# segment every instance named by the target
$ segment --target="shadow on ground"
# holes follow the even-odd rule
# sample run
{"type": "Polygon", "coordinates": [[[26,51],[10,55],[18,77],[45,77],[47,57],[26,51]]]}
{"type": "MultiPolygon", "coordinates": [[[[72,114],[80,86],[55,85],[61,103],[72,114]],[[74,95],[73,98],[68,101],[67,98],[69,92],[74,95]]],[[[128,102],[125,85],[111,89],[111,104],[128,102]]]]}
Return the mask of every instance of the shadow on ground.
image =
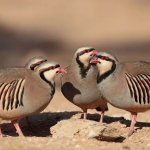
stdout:
{"type": "MultiPolygon", "coordinates": [[[[136,125],[137,129],[142,129],[144,127],[148,127],[149,128],[150,127],[150,123],[146,122],[137,122],[136,125]]],[[[123,119],[120,120],[120,123],[123,124],[125,124],[128,128],[130,125],[131,121],[129,120],[127,120],[123,118],[123,119]]]]}
{"type": "MultiPolygon", "coordinates": [[[[73,117],[74,115],[81,114],[81,118],[79,117],[80,120],[82,117],[82,116],[81,112],[75,111],[73,112],[57,112],[55,113],[47,112],[32,116],[28,117],[27,119],[25,118],[21,120],[20,125],[25,136],[31,137],[33,136],[40,137],[44,137],[51,136],[50,129],[52,126],[56,125],[59,121],[69,119],[73,117]]],[[[128,126],[130,125],[130,121],[128,120],[126,120],[122,117],[115,117],[105,116],[104,121],[104,123],[109,124],[113,123],[114,122],[118,122],[118,121],[122,124],[124,124],[128,126]]],[[[2,131],[4,135],[13,136],[18,136],[15,132],[15,130],[12,124],[10,123],[4,123],[0,126],[2,127],[2,131]]],[[[100,115],[96,113],[97,114],[88,114],[88,118],[86,119],[96,121],[98,122],[100,118],[100,115]]],[[[150,123],[144,122],[137,122],[136,127],[139,127],[136,129],[141,129],[144,127],[150,127],[150,123]]],[[[114,141],[122,142],[120,140],[120,139],[114,139],[114,141]]],[[[107,138],[106,136],[104,139],[104,141],[106,137],[107,138]]],[[[109,139],[108,140],[109,142],[109,139]]]]}
{"type": "MultiPolygon", "coordinates": [[[[30,137],[34,136],[41,137],[51,136],[50,129],[53,126],[59,122],[60,120],[72,118],[71,117],[74,115],[78,113],[79,112],[60,112],[56,113],[46,112],[47,113],[42,113],[37,115],[31,116],[26,119],[27,118],[22,119],[20,123],[20,126],[25,136],[29,136],[30,137]]],[[[6,123],[2,124],[2,131],[4,135],[14,136],[18,136],[19,135],[15,133],[15,129],[11,123],[6,123]]]]}
{"type": "MultiPolygon", "coordinates": [[[[121,124],[124,124],[128,126],[130,125],[130,120],[123,119],[125,118],[123,117],[113,117],[107,116],[105,115],[104,119],[104,123],[111,124],[111,123],[119,121],[121,124]]],[[[88,119],[90,120],[99,121],[100,119],[100,115],[97,113],[93,114],[88,114],[88,119]]],[[[136,125],[136,127],[142,128],[145,127],[150,127],[150,123],[146,122],[137,122],[136,125]]],[[[83,117],[82,115],[81,119],[83,117]]]]}
{"type": "MultiPolygon", "coordinates": [[[[106,116],[105,114],[104,119],[104,123],[111,124],[112,122],[116,122],[121,120],[125,118],[121,117],[114,117],[106,116]]],[[[100,115],[97,113],[93,114],[88,114],[87,119],[96,121],[100,121],[100,115]]],[[[83,115],[80,117],[83,118],[83,115]]]]}

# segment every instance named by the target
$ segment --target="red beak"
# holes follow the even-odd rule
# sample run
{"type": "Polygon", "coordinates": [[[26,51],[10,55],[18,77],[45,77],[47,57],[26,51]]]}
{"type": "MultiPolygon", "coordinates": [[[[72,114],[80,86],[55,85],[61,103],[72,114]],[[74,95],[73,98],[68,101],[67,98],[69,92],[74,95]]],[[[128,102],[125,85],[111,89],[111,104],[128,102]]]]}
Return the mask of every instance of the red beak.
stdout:
{"type": "Polygon", "coordinates": [[[61,73],[67,73],[65,69],[61,68],[59,68],[58,72],[61,73]]]}
{"type": "Polygon", "coordinates": [[[94,57],[90,62],[90,64],[95,64],[100,63],[100,62],[97,57],[94,57]]]}

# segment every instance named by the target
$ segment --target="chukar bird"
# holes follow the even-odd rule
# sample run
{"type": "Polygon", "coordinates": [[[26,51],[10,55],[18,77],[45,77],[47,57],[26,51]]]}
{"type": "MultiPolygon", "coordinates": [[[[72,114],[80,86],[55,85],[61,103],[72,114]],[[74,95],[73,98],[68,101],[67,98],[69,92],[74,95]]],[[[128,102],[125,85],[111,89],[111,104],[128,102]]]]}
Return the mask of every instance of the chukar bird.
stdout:
{"type": "Polygon", "coordinates": [[[26,116],[28,116],[41,111],[48,105],[51,99],[52,99],[55,92],[55,83],[54,81],[56,74],[60,73],[64,73],[66,71],[62,68],[60,68],[60,65],[56,63],[52,62],[45,62],[36,68],[34,72],[28,69],[23,68],[19,68],[1,69],[0,72],[0,118],[4,119],[5,120],[11,120],[11,121],[14,125],[19,135],[23,135],[23,134],[19,126],[18,121],[22,118],[26,116]]]}
{"type": "Polygon", "coordinates": [[[107,103],[105,100],[101,99],[101,96],[97,88],[96,76],[97,74],[96,70],[90,63],[91,58],[97,54],[97,52],[94,48],[90,47],[82,47],[77,50],[74,55],[70,66],[66,68],[67,72],[61,79],[61,90],[65,98],[82,109],[84,113],[84,119],[88,118],[87,117],[87,109],[96,109],[100,111],[102,111],[100,122],[103,122],[104,111],[107,110],[108,110],[107,103]]]}
{"type": "Polygon", "coordinates": [[[98,88],[100,92],[107,101],[114,106],[128,111],[131,112],[131,122],[130,129],[128,135],[130,136],[134,131],[134,127],[136,123],[137,113],[146,111],[150,109],[150,62],[138,61],[140,62],[131,62],[121,63],[113,56],[107,53],[101,52],[102,53],[98,53],[97,58],[95,58],[90,62],[96,64],[97,64],[98,72],[97,80],[98,88]]]}

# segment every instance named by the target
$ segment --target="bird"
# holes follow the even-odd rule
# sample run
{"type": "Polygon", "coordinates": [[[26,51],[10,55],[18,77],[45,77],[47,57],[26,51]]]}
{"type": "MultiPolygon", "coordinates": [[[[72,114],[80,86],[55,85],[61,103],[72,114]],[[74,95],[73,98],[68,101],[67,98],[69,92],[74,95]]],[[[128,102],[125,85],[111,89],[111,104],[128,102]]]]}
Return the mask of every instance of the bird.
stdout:
{"type": "MultiPolygon", "coordinates": [[[[46,107],[50,102],[54,95],[55,91],[55,76],[60,73],[65,73],[65,69],[61,68],[59,64],[55,62],[50,62],[46,61],[48,62],[43,63],[34,70],[36,71],[32,71],[28,69],[24,68],[12,68],[0,69],[0,118],[4,120],[10,120],[14,126],[19,136],[24,136],[22,131],[20,127],[19,126],[19,120],[25,117],[33,114],[38,113],[45,109],[46,107]]],[[[2,133],[1,130],[0,128],[0,133],[2,133]]]]}
{"type": "Polygon", "coordinates": [[[128,134],[128,136],[130,136],[134,133],[134,129],[137,119],[137,114],[141,112],[144,112],[150,109],[150,62],[142,61],[120,62],[119,61],[116,57],[108,53],[104,52],[99,52],[96,57],[93,58],[90,63],[96,65],[97,67],[98,72],[97,77],[97,86],[99,91],[102,95],[109,103],[118,108],[123,109],[131,113],[131,122],[128,134]]]}
{"type": "Polygon", "coordinates": [[[90,109],[95,109],[102,112],[101,115],[100,122],[102,123],[103,121],[104,113],[107,109],[108,110],[107,102],[105,100],[101,99],[101,95],[97,89],[96,75],[96,70],[90,63],[91,58],[97,54],[97,51],[92,47],[88,46],[86,47],[82,47],[77,49],[72,59],[72,60],[71,64],[67,67],[65,68],[67,72],[67,74],[63,74],[62,78],[61,79],[61,91],[65,98],[71,102],[72,103],[79,107],[83,110],[83,118],[86,119],[87,119],[87,110],[90,109]]]}

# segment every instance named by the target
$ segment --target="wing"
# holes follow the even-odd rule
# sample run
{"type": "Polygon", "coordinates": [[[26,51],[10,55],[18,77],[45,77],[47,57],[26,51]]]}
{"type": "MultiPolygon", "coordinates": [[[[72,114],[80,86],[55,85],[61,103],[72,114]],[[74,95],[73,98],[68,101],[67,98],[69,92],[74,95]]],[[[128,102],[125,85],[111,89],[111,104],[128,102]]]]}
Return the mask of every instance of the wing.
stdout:
{"type": "Polygon", "coordinates": [[[124,66],[126,75],[126,79],[131,96],[135,101],[136,103],[145,104],[150,103],[150,62],[140,61],[136,62],[126,62],[121,64],[124,66]]]}
{"type": "Polygon", "coordinates": [[[3,110],[11,110],[16,109],[20,106],[23,106],[23,98],[24,92],[25,78],[25,74],[24,69],[19,70],[17,69],[6,69],[4,70],[0,70],[0,104],[3,110]]]}
{"type": "Polygon", "coordinates": [[[135,101],[136,103],[145,104],[149,104],[150,102],[150,73],[148,74],[140,74],[132,75],[128,73],[126,73],[126,79],[128,86],[131,96],[135,101]]]}
{"type": "Polygon", "coordinates": [[[28,70],[24,68],[8,68],[6,69],[0,69],[0,83],[4,83],[5,82],[9,83],[13,81],[14,80],[20,79],[21,78],[25,78],[29,73],[29,75],[32,74],[32,71],[28,70]]]}
{"type": "Polygon", "coordinates": [[[133,75],[144,74],[150,74],[150,62],[140,61],[136,62],[128,62],[122,63],[123,67],[124,67],[126,72],[129,73],[129,74],[135,76],[133,75]]]}

